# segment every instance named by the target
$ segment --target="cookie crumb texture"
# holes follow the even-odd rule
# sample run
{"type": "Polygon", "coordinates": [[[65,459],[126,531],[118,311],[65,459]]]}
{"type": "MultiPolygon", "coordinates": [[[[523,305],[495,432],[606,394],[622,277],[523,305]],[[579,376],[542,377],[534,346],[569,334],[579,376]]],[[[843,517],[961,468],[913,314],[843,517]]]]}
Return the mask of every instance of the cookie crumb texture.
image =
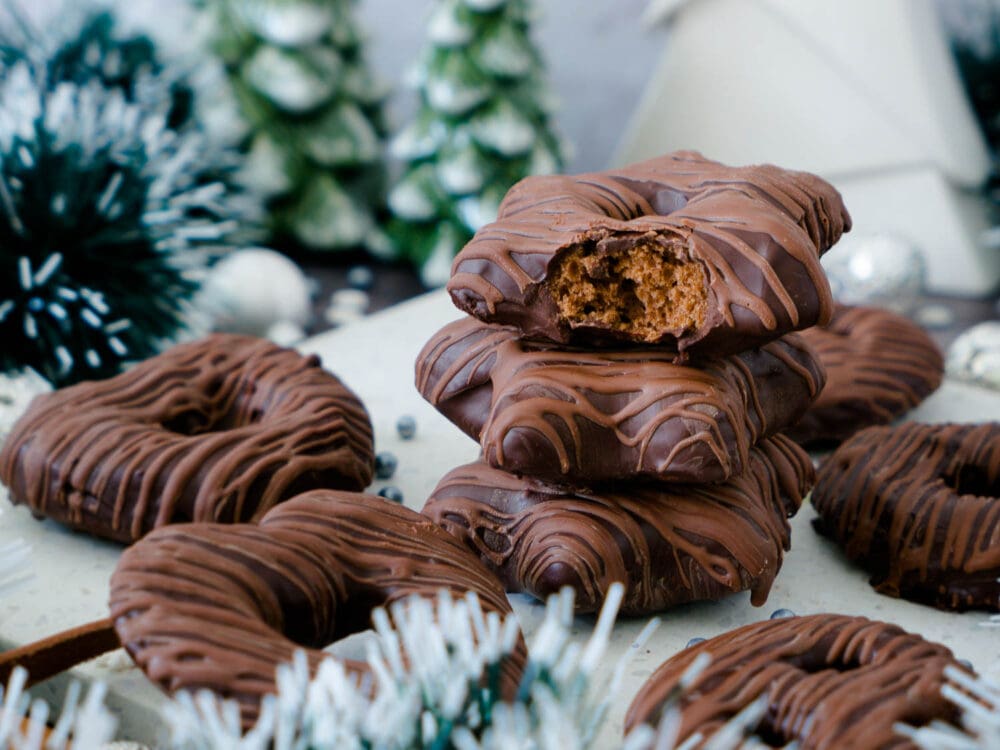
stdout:
{"type": "Polygon", "coordinates": [[[698,263],[684,260],[677,243],[666,246],[647,241],[638,244],[607,249],[599,242],[588,242],[573,246],[557,259],[549,283],[549,290],[557,306],[560,322],[573,328],[594,327],[619,332],[636,341],[655,343],[667,336],[678,336],[692,332],[704,325],[707,310],[708,286],[703,268],[698,263]]]}

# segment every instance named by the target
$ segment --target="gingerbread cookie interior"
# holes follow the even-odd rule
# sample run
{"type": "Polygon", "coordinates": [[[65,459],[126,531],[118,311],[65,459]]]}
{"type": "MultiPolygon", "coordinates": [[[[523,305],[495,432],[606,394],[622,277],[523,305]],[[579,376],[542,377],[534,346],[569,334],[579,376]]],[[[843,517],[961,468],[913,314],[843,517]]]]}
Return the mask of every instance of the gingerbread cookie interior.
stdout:
{"type": "Polygon", "coordinates": [[[548,289],[556,304],[561,321],[571,327],[597,326],[621,332],[636,340],[652,343],[662,340],[665,335],[679,336],[696,330],[704,324],[708,299],[708,284],[701,264],[686,259],[686,248],[678,242],[662,244],[644,239],[636,243],[586,241],[570,247],[556,259],[549,274],[548,289]]]}

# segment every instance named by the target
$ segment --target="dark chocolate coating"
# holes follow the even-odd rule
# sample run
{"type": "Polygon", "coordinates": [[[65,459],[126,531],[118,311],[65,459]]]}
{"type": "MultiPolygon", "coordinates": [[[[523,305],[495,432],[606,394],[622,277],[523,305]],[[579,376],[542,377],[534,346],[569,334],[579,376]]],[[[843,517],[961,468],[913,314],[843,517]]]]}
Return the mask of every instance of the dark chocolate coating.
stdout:
{"type": "Polygon", "coordinates": [[[37,397],[14,427],[0,451],[0,480],[9,488],[12,502],[27,504],[33,512],[90,533],[129,544],[160,525],[184,521],[244,522],[257,518],[278,502],[311,488],[363,489],[373,478],[373,431],[364,405],[336,377],[323,370],[317,357],[307,357],[251,336],[220,334],[173,348],[113,378],[80,384],[37,397]]]}
{"type": "Polygon", "coordinates": [[[707,316],[697,330],[665,332],[659,343],[676,345],[676,350],[718,356],[759,345],[792,331],[828,322],[833,310],[832,294],[818,258],[850,228],[850,218],[836,189],[817,176],[771,166],[728,167],[691,152],[678,152],[616,170],[572,176],[530,177],[513,186],[500,206],[498,220],[480,229],[455,260],[448,289],[457,307],[483,321],[516,326],[526,335],[561,343],[600,344],[625,334],[603,327],[573,327],[558,320],[556,304],[547,286],[550,271],[563,253],[580,244],[631,246],[647,243],[683,246],[686,258],[701,265],[708,288],[707,316]]]}
{"type": "Polygon", "coordinates": [[[598,612],[613,581],[627,586],[621,612],[630,615],[647,614],[689,601],[718,599],[749,588],[754,606],[762,605],[780,568],[784,550],[789,549],[790,531],[786,518],[794,514],[815,477],[811,459],[794,442],[780,436],[751,449],[749,471],[722,484],[689,486],[619,484],[577,492],[529,478],[520,478],[478,462],[452,470],[440,482],[422,511],[470,547],[512,592],[527,592],[542,600],[566,586],[574,589],[577,612],[598,612]]]}
{"type": "MultiPolygon", "coordinates": [[[[238,700],[244,727],[256,720],[262,696],[275,692],[275,669],[304,647],[312,669],[330,655],[318,650],[336,640],[369,627],[370,611],[416,595],[434,599],[443,588],[459,599],[472,590],[486,613],[513,616],[499,581],[462,545],[420,514],[373,495],[317,490],[295,497],[268,512],[258,524],[186,524],[159,528],[124,552],[111,578],[110,611],[122,645],[151,680],[168,692],[209,688],[219,696],[238,700]]],[[[502,667],[501,680],[505,696],[512,697],[527,657],[521,641],[502,667]]],[[[349,661],[345,665],[354,672],[368,671],[365,663],[349,661]]]]}
{"type": "Polygon", "coordinates": [[[805,446],[834,446],[864,427],[888,423],[915,407],[940,386],[944,371],[943,357],[936,344],[923,329],[905,317],[884,309],[837,305],[831,324],[805,330],[800,334],[814,349],[827,373],[827,384],[800,421],[785,433],[805,446]]]}
{"type": "Polygon", "coordinates": [[[821,466],[811,502],[819,515],[817,529],[836,540],[848,557],[870,571],[872,584],[878,592],[948,609],[975,609],[1000,610],[1000,423],[972,425],[930,425],[909,423],[896,427],[872,427],[858,433],[842,445],[821,466]]]}
{"type": "Polygon", "coordinates": [[[672,354],[661,349],[575,350],[524,341],[514,329],[490,326],[468,318],[447,325],[430,340],[417,359],[416,384],[422,395],[443,414],[481,444],[488,464],[512,472],[568,483],[643,477],[680,482],[717,482],[742,472],[747,465],[750,446],[794,422],[823,386],[824,374],[808,346],[792,334],[758,349],[688,367],[673,363],[672,354]]]}
{"type": "MultiPolygon", "coordinates": [[[[679,698],[680,718],[677,746],[699,731],[707,741],[730,718],[764,694],[768,706],[753,737],[763,741],[765,747],[781,747],[796,740],[799,750],[838,750],[844,748],[877,748],[881,750],[916,750],[916,746],[893,728],[898,721],[921,727],[935,719],[954,723],[959,710],[940,694],[947,665],[964,670],[945,646],[927,641],[892,624],[837,614],[821,614],[758,622],[731,631],[683,650],[660,666],[639,691],[626,715],[626,732],[642,723],[657,724],[668,696],[679,689],[679,678],[696,657],[707,652],[712,661],[679,698]]],[[[701,748],[705,744],[697,741],[692,747],[701,748]]]]}

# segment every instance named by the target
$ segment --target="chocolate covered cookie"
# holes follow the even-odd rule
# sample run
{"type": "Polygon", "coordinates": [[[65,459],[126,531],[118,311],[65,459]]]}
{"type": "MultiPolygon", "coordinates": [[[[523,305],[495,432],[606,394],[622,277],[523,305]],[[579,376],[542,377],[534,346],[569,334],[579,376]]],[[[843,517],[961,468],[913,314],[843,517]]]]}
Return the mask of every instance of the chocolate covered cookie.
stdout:
{"type": "Polygon", "coordinates": [[[430,340],[417,359],[417,389],[434,407],[481,444],[487,463],[507,471],[569,483],[640,477],[679,482],[718,482],[746,470],[750,446],[794,422],[823,386],[824,372],[808,347],[794,335],[739,354],[703,363],[696,368],[675,364],[671,353],[658,349],[582,350],[561,348],[522,339],[515,330],[464,319],[447,325],[430,340]]]}
{"type": "Polygon", "coordinates": [[[807,329],[800,334],[814,349],[827,373],[827,381],[823,390],[798,423],[788,429],[787,434],[803,445],[817,447],[839,443],[855,432],[869,426],[888,423],[915,407],[940,386],[944,371],[943,357],[938,347],[925,331],[907,318],[884,309],[838,305],[830,324],[807,329]]]}
{"type": "Polygon", "coordinates": [[[752,737],[766,747],[783,747],[792,744],[800,750],[832,750],[844,748],[892,748],[896,750],[917,750],[914,744],[895,729],[898,722],[922,727],[934,720],[955,723],[959,709],[941,695],[946,666],[963,669],[946,647],[922,639],[891,624],[836,614],[822,614],[753,623],[692,646],[666,661],[640,689],[626,716],[626,731],[642,723],[657,724],[666,698],[679,689],[680,676],[700,654],[709,654],[709,665],[680,696],[677,747],[705,748],[715,733],[735,714],[763,696],[767,705],[752,737]],[[691,739],[698,733],[704,740],[691,739]]]}
{"type": "Polygon", "coordinates": [[[457,307],[486,322],[517,326],[527,336],[565,344],[606,344],[613,340],[667,345],[679,352],[696,352],[715,356],[756,346],[792,331],[828,322],[833,308],[831,292],[818,258],[850,228],[850,218],[836,189],[813,174],[784,170],[774,166],[728,167],[691,152],[679,152],[624,168],[575,176],[530,177],[515,185],[502,202],[497,221],[482,228],[455,259],[448,289],[457,307]]]}
{"type": "Polygon", "coordinates": [[[566,586],[573,588],[578,612],[599,611],[611,584],[618,581],[627,585],[621,611],[634,616],[659,611],[684,602],[718,599],[749,588],[753,605],[763,605],[790,542],[787,518],[796,512],[815,475],[809,457],[793,442],[780,436],[751,449],[748,471],[721,484],[692,486],[648,485],[619,485],[575,491],[495,469],[480,461],[453,470],[442,479],[422,511],[471,548],[500,578],[509,592],[527,592],[542,600],[566,586]]]}
{"type": "Polygon", "coordinates": [[[822,464],[811,500],[818,514],[817,529],[834,539],[849,557],[869,570],[873,587],[881,593],[946,608],[1000,610],[1000,423],[961,425],[933,425],[910,423],[895,427],[871,427],[851,437],[822,464]]]}
{"type": "MultiPolygon", "coordinates": [[[[380,498],[353,493],[317,490],[296,497],[268,512],[258,524],[184,524],[157,529],[124,552],[111,578],[110,613],[123,646],[151,680],[168,692],[209,688],[219,697],[237,700],[245,728],[257,718],[262,697],[276,692],[275,673],[278,665],[291,662],[296,651],[304,649],[312,669],[331,655],[319,650],[336,640],[369,627],[371,610],[377,606],[388,607],[413,595],[434,599],[443,588],[457,598],[474,591],[486,615],[512,616],[510,606],[498,581],[458,542],[420,514],[380,498]]],[[[500,685],[507,699],[514,693],[527,657],[524,645],[519,640],[510,658],[501,662],[500,685]]],[[[347,670],[364,674],[371,669],[366,662],[347,661],[347,670]]]]}
{"type": "Polygon", "coordinates": [[[180,521],[251,521],[284,499],[311,488],[363,489],[373,478],[373,431],[364,405],[338,378],[323,370],[319,360],[250,336],[220,334],[173,348],[113,378],[79,384],[37,397],[14,427],[0,450],[0,480],[8,487],[12,502],[27,505],[31,511],[93,534],[123,542],[133,542],[157,526],[180,521]]]}

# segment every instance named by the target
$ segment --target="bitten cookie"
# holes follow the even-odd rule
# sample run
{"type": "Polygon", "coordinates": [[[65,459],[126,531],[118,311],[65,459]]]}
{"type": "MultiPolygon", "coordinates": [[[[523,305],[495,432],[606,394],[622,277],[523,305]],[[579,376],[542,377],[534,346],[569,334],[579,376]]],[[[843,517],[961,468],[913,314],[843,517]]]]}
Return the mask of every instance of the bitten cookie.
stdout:
{"type": "Polygon", "coordinates": [[[471,548],[501,578],[508,592],[527,592],[542,600],[568,585],[576,591],[575,604],[579,612],[598,611],[611,584],[618,581],[627,585],[621,612],[631,615],[647,614],[689,601],[715,600],[749,588],[754,606],[763,604],[788,548],[790,530],[786,518],[795,514],[815,475],[809,457],[794,442],[780,436],[751,449],[749,471],[722,484],[690,486],[633,485],[574,492],[530,478],[520,478],[478,462],[455,469],[442,479],[422,511],[471,548]]]}
{"type": "MultiPolygon", "coordinates": [[[[417,595],[434,599],[443,587],[457,598],[474,591],[485,613],[512,614],[500,583],[464,546],[420,514],[378,497],[353,493],[316,490],[292,499],[268,512],[258,524],[184,524],[157,529],[124,552],[111,578],[110,609],[122,645],[152,681],[168,692],[209,688],[220,697],[238,700],[244,727],[256,720],[262,696],[276,692],[275,669],[304,647],[312,669],[330,655],[318,650],[334,641],[369,627],[370,610],[417,595]]],[[[513,696],[527,657],[523,640],[501,667],[500,683],[506,696],[513,696]]],[[[350,661],[345,665],[354,672],[368,672],[367,663],[350,661]]]]}
{"type": "Polygon", "coordinates": [[[691,367],[675,364],[670,353],[659,349],[577,350],[524,341],[514,329],[489,326],[467,318],[448,325],[431,339],[417,358],[416,387],[433,406],[482,445],[486,462],[498,468],[567,484],[638,477],[681,482],[718,482],[745,470],[751,445],[794,422],[822,388],[825,374],[809,348],[793,334],[759,348],[691,367]]]}
{"type": "Polygon", "coordinates": [[[373,478],[373,431],[363,404],[338,378],[323,370],[317,357],[307,357],[254,337],[220,334],[173,348],[111,379],[82,383],[35,398],[0,449],[0,479],[9,489],[12,502],[28,505],[34,514],[48,517],[92,534],[128,543],[164,524],[185,521],[248,521],[259,517],[277,503],[310,488],[363,489],[373,478]]]}
{"type": "Polygon", "coordinates": [[[958,425],[933,425],[909,423],[896,427],[872,427],[854,435],[822,464],[811,501],[819,515],[816,528],[836,541],[850,559],[863,565],[871,574],[871,583],[878,592],[950,609],[1000,609],[1000,424],[958,425]]]}
{"type": "MultiPolygon", "coordinates": [[[[916,750],[915,745],[897,732],[894,726],[899,721],[920,727],[936,719],[954,723],[958,709],[941,695],[945,666],[963,669],[945,646],[926,641],[891,624],[833,613],[756,622],[689,647],[664,663],[640,689],[626,716],[626,732],[641,723],[657,724],[665,701],[678,688],[680,677],[698,655],[709,654],[710,664],[679,697],[680,725],[676,740],[679,746],[698,732],[708,741],[731,717],[763,695],[768,705],[752,737],[769,747],[781,747],[794,742],[800,750],[833,750],[843,748],[886,748],[916,750]]],[[[691,748],[703,748],[707,743],[695,741],[691,748]]]]}
{"type": "Polygon", "coordinates": [[[884,309],[838,305],[829,325],[807,329],[800,334],[814,349],[827,373],[827,382],[819,396],[799,422],[785,433],[807,447],[837,444],[859,430],[869,426],[888,423],[915,407],[940,386],[944,371],[943,355],[930,336],[919,326],[902,316],[884,309]]]}
{"type": "Polygon", "coordinates": [[[529,177],[513,187],[502,202],[497,221],[482,228],[455,259],[448,289],[457,307],[486,322],[517,326],[526,335],[559,343],[594,344],[621,341],[668,345],[676,351],[719,356],[762,344],[788,332],[828,322],[832,311],[832,294],[818,258],[850,228],[850,218],[837,191],[817,176],[770,166],[728,167],[691,152],[678,152],[620,169],[574,176],[529,177]]]}

